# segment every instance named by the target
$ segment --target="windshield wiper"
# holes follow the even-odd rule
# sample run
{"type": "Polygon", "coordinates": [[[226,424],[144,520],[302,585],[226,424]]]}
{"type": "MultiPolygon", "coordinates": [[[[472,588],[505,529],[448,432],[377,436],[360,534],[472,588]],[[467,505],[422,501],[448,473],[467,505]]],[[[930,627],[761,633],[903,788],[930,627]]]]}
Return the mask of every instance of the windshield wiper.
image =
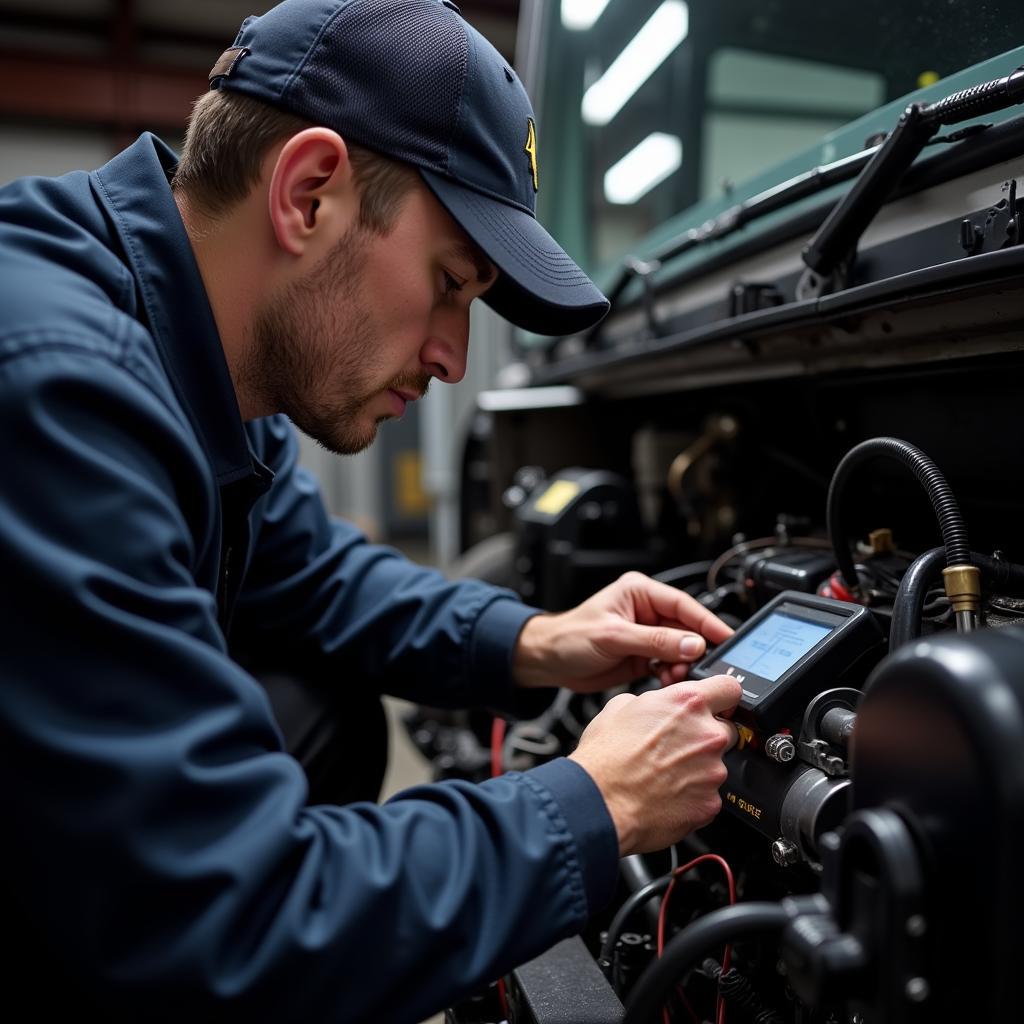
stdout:
{"type": "MultiPolygon", "coordinates": [[[[976,125],[946,136],[935,136],[940,127],[1024,102],[1024,68],[1019,68],[1006,77],[957,92],[931,105],[909,107],[894,130],[882,142],[834,162],[811,169],[723,211],[720,215],[668,242],[648,258],[626,257],[608,296],[613,312],[633,280],[640,280],[649,333],[658,335],[659,327],[655,312],[655,274],[668,262],[701,245],[730,235],[750,223],[836,184],[861,176],[857,183],[831,213],[802,256],[810,268],[798,291],[798,297],[812,297],[837,284],[836,268],[849,269],[849,256],[859,237],[922,148],[930,144],[957,142],[990,126],[976,125]],[[884,152],[897,146],[902,163],[887,158],[883,167],[884,179],[876,176],[884,152]],[[808,276],[814,272],[822,281],[813,286],[808,276]],[[923,120],[919,114],[906,116],[912,108],[924,111],[923,120]],[[913,127],[900,129],[907,118],[913,127]],[[908,144],[912,137],[916,148],[908,144]],[[842,212],[852,207],[853,213],[842,212]]],[[[587,348],[597,341],[607,317],[586,335],[587,348]]]]}
{"type": "MultiPolygon", "coordinates": [[[[623,294],[634,279],[638,279],[643,287],[644,302],[652,334],[657,332],[653,309],[654,289],[652,277],[664,264],[705,243],[726,237],[755,220],[856,176],[863,170],[881,147],[876,145],[826,165],[821,165],[779,184],[727,209],[716,217],[672,240],[648,258],[626,257],[614,284],[607,294],[613,311],[618,305],[623,294]]],[[[587,340],[592,343],[599,336],[603,322],[592,328],[587,340]]]]}
{"type": "Polygon", "coordinates": [[[943,125],[951,125],[1024,102],[1024,70],[1024,65],[1006,76],[956,92],[932,104],[912,104],[906,108],[895,127],[875,153],[854,185],[832,211],[803,252],[802,257],[807,267],[797,287],[797,299],[813,298],[843,287],[849,277],[861,235],[894,190],[911,164],[943,125]]]}

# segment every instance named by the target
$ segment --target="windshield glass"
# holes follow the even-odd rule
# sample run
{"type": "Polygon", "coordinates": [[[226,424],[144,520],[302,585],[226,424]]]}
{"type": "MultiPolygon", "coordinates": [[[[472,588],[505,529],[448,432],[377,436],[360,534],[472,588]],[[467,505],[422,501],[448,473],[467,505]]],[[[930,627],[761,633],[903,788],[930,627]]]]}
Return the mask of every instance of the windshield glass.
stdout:
{"type": "Polygon", "coordinates": [[[844,4],[803,0],[554,0],[546,4],[542,73],[535,89],[541,114],[539,216],[579,263],[595,275],[619,260],[630,247],[670,217],[704,199],[731,195],[739,184],[813,145],[824,135],[883,104],[1024,42],[1023,0],[860,0],[844,4]]]}

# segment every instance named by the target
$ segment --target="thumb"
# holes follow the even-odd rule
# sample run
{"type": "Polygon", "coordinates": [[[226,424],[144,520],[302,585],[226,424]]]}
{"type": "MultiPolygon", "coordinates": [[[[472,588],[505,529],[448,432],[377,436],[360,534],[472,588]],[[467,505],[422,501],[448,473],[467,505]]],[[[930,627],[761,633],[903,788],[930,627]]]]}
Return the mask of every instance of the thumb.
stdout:
{"type": "Polygon", "coordinates": [[[632,656],[669,663],[691,662],[702,656],[706,649],[706,642],[700,634],[664,626],[648,626],[631,623],[622,628],[614,640],[615,655],[621,657],[632,656]]]}

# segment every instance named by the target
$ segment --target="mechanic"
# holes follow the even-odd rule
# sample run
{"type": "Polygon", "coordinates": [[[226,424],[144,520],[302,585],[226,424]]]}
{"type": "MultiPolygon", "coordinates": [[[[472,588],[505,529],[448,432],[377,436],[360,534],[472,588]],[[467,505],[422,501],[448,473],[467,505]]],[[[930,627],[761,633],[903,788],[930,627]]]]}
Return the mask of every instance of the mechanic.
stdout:
{"type": "Polygon", "coordinates": [[[603,296],[533,218],[538,172],[534,116],[518,78],[446,0],[291,0],[244,24],[191,117],[182,161],[148,133],[96,172],[20,180],[0,191],[0,427],[7,442],[0,511],[0,559],[4,568],[2,725],[8,956],[5,1002],[45,1019],[102,1012],[105,1019],[417,1021],[576,931],[612,895],[619,855],[664,847],[715,816],[733,726],[721,718],[739,699],[734,679],[683,682],[688,664],[730,630],[688,596],[633,572],[563,615],[542,615],[507,592],[473,581],[449,582],[327,516],[314,481],[298,464],[293,423],[336,452],[356,452],[435,379],[455,383],[465,371],[470,302],[479,297],[525,328],[563,333],[585,329],[607,310],[603,296]],[[414,788],[385,803],[317,803],[248,664],[304,666],[332,698],[342,743],[359,744],[367,688],[435,705],[529,711],[556,684],[597,692],[645,675],[656,659],[663,689],[615,696],[589,726],[573,756],[476,785],[454,782],[414,788]]]}

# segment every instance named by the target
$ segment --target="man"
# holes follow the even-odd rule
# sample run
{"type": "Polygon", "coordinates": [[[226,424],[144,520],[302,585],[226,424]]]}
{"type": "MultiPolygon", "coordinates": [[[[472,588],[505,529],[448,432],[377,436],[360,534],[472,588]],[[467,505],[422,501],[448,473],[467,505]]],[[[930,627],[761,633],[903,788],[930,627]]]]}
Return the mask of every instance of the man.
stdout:
{"type": "Polygon", "coordinates": [[[579,331],[604,314],[605,299],[533,219],[537,132],[524,90],[498,55],[441,0],[290,0],[245,26],[210,76],[213,90],[196,108],[180,168],[161,142],[147,135],[95,173],[19,181],[0,193],[0,427],[8,443],[0,503],[0,558],[5,569],[2,676],[6,920],[17,951],[7,973],[7,1006],[30,997],[39,1019],[98,1011],[109,1019],[416,1021],[577,930],[611,895],[619,855],[664,847],[715,816],[732,726],[719,718],[739,699],[733,679],[681,684],[688,663],[729,630],[686,596],[632,573],[568,614],[541,616],[508,593],[474,582],[450,583],[326,517],[313,481],[297,464],[291,421],[337,452],[359,451],[434,378],[454,383],[465,371],[469,303],[478,297],[530,329],[579,331]],[[475,786],[455,782],[408,791],[386,804],[312,805],[301,766],[286,754],[264,692],[237,660],[307,665],[333,694],[342,718],[368,687],[439,705],[517,706],[537,687],[609,688],[639,676],[657,658],[664,690],[615,697],[589,727],[572,757],[475,786]]]}

